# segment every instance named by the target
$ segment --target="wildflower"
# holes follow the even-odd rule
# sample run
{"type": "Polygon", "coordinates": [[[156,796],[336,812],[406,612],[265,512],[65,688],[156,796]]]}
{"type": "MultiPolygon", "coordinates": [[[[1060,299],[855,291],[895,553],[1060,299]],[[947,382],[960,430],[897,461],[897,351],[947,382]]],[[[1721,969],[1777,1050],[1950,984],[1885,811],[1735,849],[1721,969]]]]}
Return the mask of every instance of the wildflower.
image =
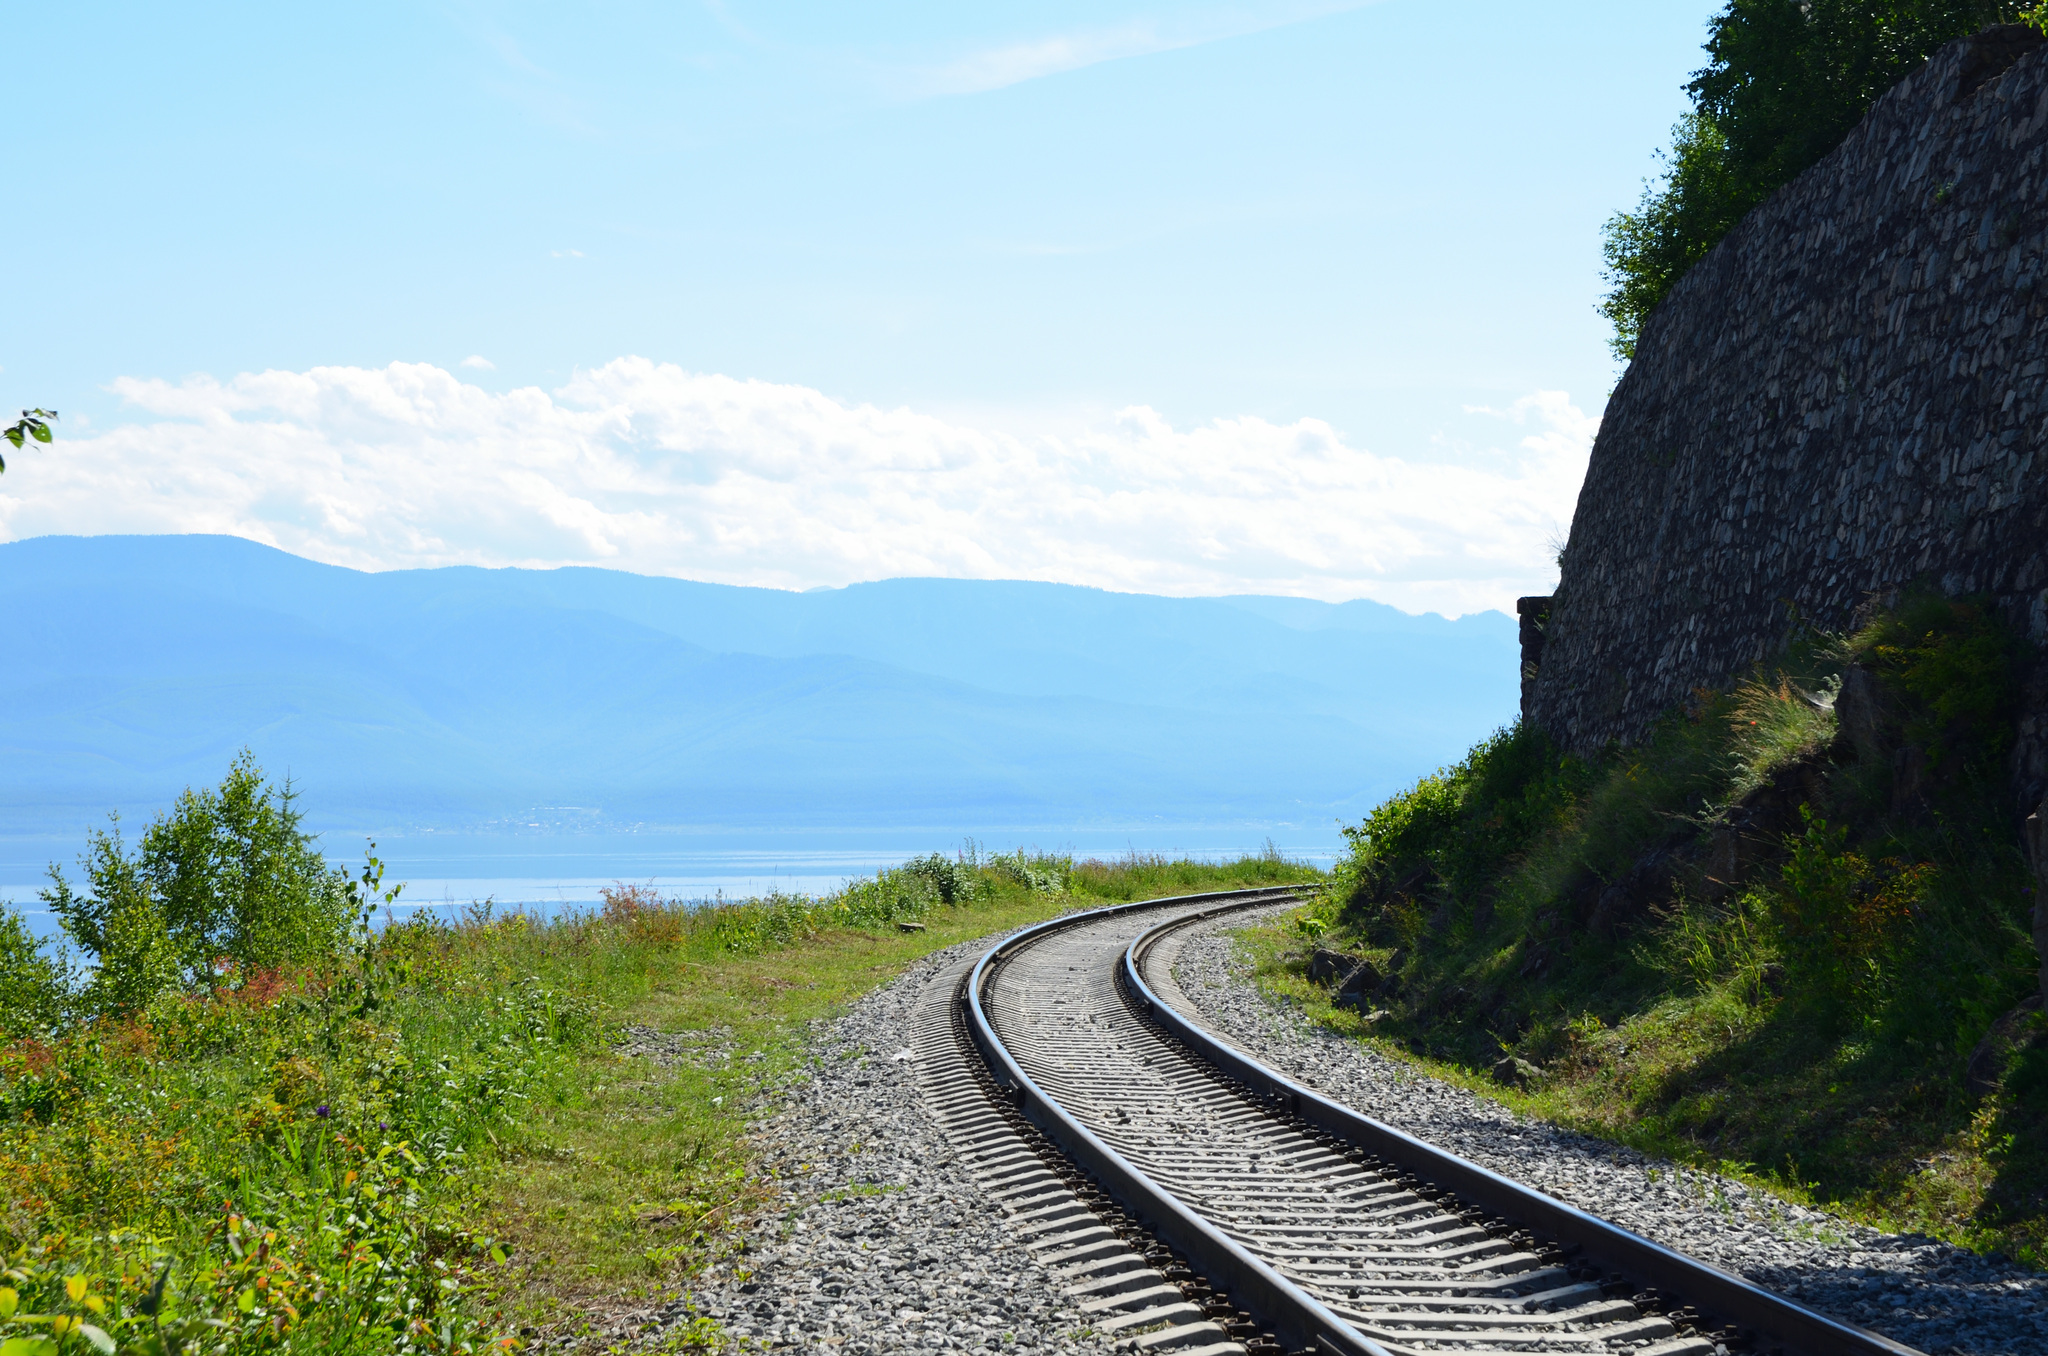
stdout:
{"type": "Polygon", "coordinates": [[[331,1117],[331,1111],[329,1106],[324,1104],[316,1106],[314,1114],[318,1117],[323,1119],[331,1117]]]}

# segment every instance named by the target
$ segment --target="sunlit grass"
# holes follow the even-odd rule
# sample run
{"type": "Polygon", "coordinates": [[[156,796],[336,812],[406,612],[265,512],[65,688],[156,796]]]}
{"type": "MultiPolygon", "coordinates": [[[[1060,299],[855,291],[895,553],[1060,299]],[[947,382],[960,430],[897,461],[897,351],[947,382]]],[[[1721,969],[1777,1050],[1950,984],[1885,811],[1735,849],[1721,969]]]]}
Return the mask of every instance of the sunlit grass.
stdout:
{"type": "MultiPolygon", "coordinates": [[[[231,973],[224,983],[162,994],[143,1010],[0,1047],[0,1239],[13,1269],[14,1315],[0,1314],[0,1336],[43,1343],[79,1322],[135,1353],[201,1335],[222,1352],[267,1350],[283,1339],[324,1352],[479,1352],[529,1334],[574,1339],[626,1305],[676,1293],[725,1249],[766,1194],[746,1132],[799,1066],[808,1022],[829,1016],[933,950],[1072,909],[1136,897],[1315,877],[1272,854],[1219,865],[1140,858],[1112,864],[975,852],[918,859],[820,898],[781,895],[697,906],[621,885],[599,913],[542,919],[475,906],[455,923],[396,923],[323,966],[231,973]],[[619,1052],[628,1029],[687,1034],[670,1062],[619,1052]]],[[[678,1341],[716,1341],[715,1324],[685,1325],[678,1341]]]]}

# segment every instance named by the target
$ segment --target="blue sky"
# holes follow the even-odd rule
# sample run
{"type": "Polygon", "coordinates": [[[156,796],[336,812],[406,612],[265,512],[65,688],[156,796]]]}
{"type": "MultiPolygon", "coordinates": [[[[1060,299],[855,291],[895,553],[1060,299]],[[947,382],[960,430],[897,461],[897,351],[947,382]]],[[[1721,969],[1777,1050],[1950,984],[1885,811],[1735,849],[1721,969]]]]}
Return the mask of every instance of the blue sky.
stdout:
{"type": "MultiPolygon", "coordinates": [[[[1459,610],[1542,584],[1541,539],[1569,517],[1571,461],[1531,442],[1584,439],[1615,376],[1597,301],[1600,221],[1636,198],[1697,65],[1710,3],[1432,4],[1417,2],[721,4],[40,5],[9,17],[17,71],[4,138],[17,201],[4,226],[14,322],[0,341],[0,400],[60,407],[68,451],[13,459],[0,486],[0,538],[54,531],[226,529],[348,564],[597,562],[736,582],[839,583],[881,572],[1006,573],[1172,592],[1250,590],[1356,596],[1459,610]],[[1319,550],[1145,537],[1115,561],[1097,539],[1059,539],[1067,507],[1004,528],[984,508],[1020,483],[994,470],[955,494],[960,542],[925,556],[854,543],[821,566],[776,570],[778,547],[731,548],[777,510],[774,493],[720,499],[696,549],[663,555],[628,543],[632,487],[552,480],[551,520],[583,522],[582,544],[560,549],[513,526],[461,532],[369,495],[369,478],[407,474],[361,451],[406,446],[405,466],[461,440],[443,413],[392,435],[389,397],[320,370],[439,370],[459,383],[436,410],[497,400],[492,427],[510,428],[528,387],[590,413],[590,374],[631,355],[663,370],[761,384],[852,417],[868,406],[931,420],[930,446],[1057,447],[1078,501],[1128,481],[1167,522],[1183,515],[1160,463],[1183,453],[1090,452],[1135,408],[1184,440],[1210,428],[1255,430],[1212,456],[1256,470],[1288,439],[1333,438],[1358,456],[1496,477],[1493,500],[1548,499],[1512,529],[1480,512],[1471,551],[1410,521],[1463,482],[1410,489],[1372,541],[1411,533],[1421,554],[1365,571],[1330,563],[1361,549],[1331,526],[1319,550]],[[289,411],[236,377],[298,373],[316,389],[289,411]],[[262,483],[279,457],[339,467],[317,485],[262,483]],[[240,517],[207,513],[199,483],[233,487],[240,517]],[[1512,537],[1516,563],[1471,556],[1512,537]],[[366,521],[405,521],[382,545],[366,521]]],[[[611,387],[633,405],[636,474],[707,484],[700,443],[646,434],[650,395],[611,387]]],[[[862,498],[857,467],[806,522],[814,539],[862,498]]],[[[907,509],[858,530],[887,535],[924,521],[907,509]]],[[[474,443],[440,471],[459,481],[489,449],[474,443]]],[[[1312,514],[1328,483],[1310,475],[1293,490],[1312,514]]]]}

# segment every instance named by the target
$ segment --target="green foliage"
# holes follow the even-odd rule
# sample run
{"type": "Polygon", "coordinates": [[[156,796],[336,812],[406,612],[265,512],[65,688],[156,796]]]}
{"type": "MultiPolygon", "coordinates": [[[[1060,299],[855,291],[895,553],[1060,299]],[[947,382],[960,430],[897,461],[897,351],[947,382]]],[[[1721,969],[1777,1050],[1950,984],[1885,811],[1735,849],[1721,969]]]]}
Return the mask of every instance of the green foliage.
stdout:
{"type": "Polygon", "coordinates": [[[1782,937],[1800,1001],[1829,1014],[1851,1007],[1868,1010],[1878,1006],[1901,977],[1895,973],[1902,927],[1919,900],[1929,866],[1891,860],[1880,873],[1865,856],[1848,849],[1849,827],[1831,824],[1802,804],[1803,833],[1788,837],[1789,855],[1781,870],[1782,889],[1769,901],[1775,906],[1771,920],[1782,937]]]}
{"type": "Polygon", "coordinates": [[[154,1004],[126,1021],[109,1021],[0,1050],[0,1253],[10,1254],[24,1313],[64,1313],[58,1278],[83,1276],[105,1306],[92,1311],[121,1350],[145,1353],[195,1341],[208,1351],[456,1352],[488,1346],[461,1298],[493,1246],[470,1231],[477,1184],[471,1161],[513,1130],[535,1089],[566,1076],[566,1055],[599,1033],[591,1003],[530,978],[507,981],[464,965],[450,928],[428,922],[391,928],[348,964],[286,978],[273,972],[154,1004]],[[383,994],[375,1012],[366,1012],[365,988],[383,994]]]}
{"type": "Polygon", "coordinates": [[[1073,865],[1071,857],[1029,856],[1020,848],[1011,854],[997,854],[982,859],[983,868],[994,876],[1037,894],[1056,895],[1065,893],[1073,865]]]}
{"type": "Polygon", "coordinates": [[[10,908],[0,904],[0,994],[7,996],[0,1004],[0,1042],[54,1031],[64,1020],[70,988],[68,969],[60,960],[47,955],[20,915],[10,908]]]}
{"type": "Polygon", "coordinates": [[[1773,918],[1775,900],[1767,889],[1749,889],[1721,906],[1685,899],[1648,943],[1658,954],[1650,961],[1651,967],[1688,978],[1695,993],[1706,993],[1729,981],[1739,981],[1745,994],[1759,995],[1767,966],[1777,961],[1777,932],[1773,918]]]}
{"type": "Polygon", "coordinates": [[[1731,778],[1728,794],[1733,799],[1766,785],[1774,769],[1820,752],[1835,736],[1837,724],[1833,706],[1840,684],[1839,677],[1829,677],[1811,693],[1780,671],[1773,682],[1754,677],[1738,685],[1733,696],[1729,750],[1731,778]]]}
{"type": "Polygon", "coordinates": [[[907,862],[900,870],[920,881],[938,903],[949,907],[972,900],[986,888],[986,883],[978,872],[961,861],[935,853],[907,862]]]}
{"type": "Polygon", "coordinates": [[[1390,956],[1397,970],[1370,1031],[1418,1054],[1474,1069],[1510,1056],[1541,1069],[1535,1102],[1571,1123],[1715,1165],[1749,1164],[1838,1204],[1864,1205],[1964,1242],[2048,1248],[2048,1122],[2027,1122],[2018,1110],[2047,1060],[2022,1049],[2008,1062],[2018,1083],[1983,1100],[1963,1082],[1973,1050],[2038,982],[2029,922],[2033,882],[2009,816],[2007,782],[2022,652],[2019,640],[1980,602],[1921,594],[1908,596],[1852,637],[1813,636],[1727,693],[1700,692],[1638,748],[1610,751],[1590,767],[1546,753],[1536,736],[1507,730],[1383,805],[1349,833],[1353,852],[1332,874],[1333,893],[1348,904],[1327,944],[1390,956]],[[1836,707],[1847,676],[1857,679],[1857,738],[1843,739],[1836,707]],[[2020,1125],[1993,1155],[1989,1124],[2020,1125]]]}
{"type": "Polygon", "coordinates": [[[2021,16],[2025,6],[1997,0],[1734,0],[1711,23],[1707,67],[1696,73],[1689,89],[1700,112],[1719,127],[1725,140],[1727,169],[1743,194],[1758,202],[1833,149],[1879,97],[1948,41],[2021,16]]]}
{"type": "Polygon", "coordinates": [[[80,865],[89,891],[81,895],[53,865],[51,887],[41,893],[68,933],[96,962],[83,1002],[95,1013],[130,1013],[175,987],[219,983],[226,974],[313,964],[339,953],[356,913],[347,875],[327,865],[304,830],[291,786],[272,787],[245,750],[218,788],[185,791],[171,810],[151,823],[132,857],[126,850],[118,828],[93,832],[80,865]]]}
{"type": "MultiPolygon", "coordinates": [[[[18,451],[30,440],[47,445],[53,441],[53,434],[48,422],[58,420],[57,411],[37,408],[32,410],[23,410],[16,421],[0,431],[0,435],[18,451]]],[[[0,473],[5,471],[5,458],[0,456],[0,473]]]]}
{"type": "Polygon", "coordinates": [[[2041,10],[2004,0],[1731,0],[1710,23],[1707,64],[1688,85],[1694,108],[1676,127],[1661,181],[1647,186],[1637,210],[1618,214],[1606,224],[1603,250],[1610,291],[1599,311],[1615,325],[1614,350],[1623,361],[1632,358],[1642,323],[1678,280],[1750,210],[1838,145],[1875,101],[1943,44],[1997,22],[2023,19],[2041,25],[2041,10]]]}
{"type": "Polygon", "coordinates": [[[1603,227],[1604,276],[1612,289],[1597,309],[1616,329],[1609,346],[1620,361],[1631,361],[1643,321],[1676,283],[1756,203],[1741,188],[1728,166],[1726,140],[1716,123],[1698,111],[1687,115],[1674,127],[1672,149],[1659,155],[1666,167],[1659,183],[1646,185],[1636,211],[1615,214],[1603,227]]]}
{"type": "Polygon", "coordinates": [[[1122,902],[1214,890],[1316,881],[1321,873],[1303,863],[1288,861],[1275,850],[1226,862],[1204,862],[1133,851],[1116,860],[1089,858],[1072,864],[1067,877],[1069,891],[1107,902],[1122,902]]]}
{"type": "Polygon", "coordinates": [[[1993,775],[2004,760],[2012,740],[2023,651],[2020,642],[1978,601],[1918,592],[1845,642],[1848,655],[1873,667],[1912,707],[1904,731],[1909,743],[1925,751],[1936,765],[1954,765],[1978,776],[1993,775]]]}
{"type": "MultiPolygon", "coordinates": [[[[507,1177],[561,1160],[575,1182],[567,1204],[606,1218],[585,1223],[607,1247],[625,1238],[642,1272],[684,1274],[710,1260],[765,1192],[749,1181],[740,1134],[750,1113],[732,1093],[763,1094],[767,1083],[739,1081],[767,1064],[672,1071],[698,1106],[650,1118],[639,1072],[628,1079],[630,1115],[603,1119],[604,1144],[637,1135],[654,1162],[627,1190],[655,1190],[666,1231],[649,1247],[644,1196],[594,1207],[589,1163],[559,1147],[565,1110],[591,1107],[617,1073],[618,1005],[666,984],[683,1004],[711,1002],[712,1026],[789,1024],[830,1009],[802,996],[828,983],[848,996],[887,975],[876,956],[912,959],[926,941],[895,926],[914,919],[951,940],[1046,914],[1065,898],[1073,863],[1062,858],[969,851],[921,858],[825,895],[688,903],[624,883],[606,891],[602,911],[543,920],[478,904],[451,922],[427,914],[358,935],[303,965],[236,969],[118,1012],[56,1021],[0,1048],[0,1336],[7,1352],[171,1352],[472,1353],[514,1347],[522,1291],[571,1289],[601,1258],[524,1259],[507,1240],[533,1221],[500,1218],[507,1177]]],[[[1315,872],[1257,857],[1235,865],[1141,860],[1134,871],[1181,875],[1218,888],[1315,872]]],[[[0,965],[42,961],[24,930],[0,917],[0,965]]],[[[391,900],[374,857],[348,897],[362,905],[391,900]]],[[[705,1346],[719,1340],[708,1320],[689,1330],[705,1346]]],[[[158,900],[143,866],[132,894],[158,900]]]]}
{"type": "Polygon", "coordinates": [[[1342,829],[1352,849],[1333,874],[1330,892],[1341,901],[1356,902],[1394,891],[1440,888],[1466,897],[1568,814],[1587,775],[1581,763],[1559,755],[1543,732],[1517,723],[1492,734],[1455,766],[1438,770],[1376,808],[1362,824],[1342,829]]]}

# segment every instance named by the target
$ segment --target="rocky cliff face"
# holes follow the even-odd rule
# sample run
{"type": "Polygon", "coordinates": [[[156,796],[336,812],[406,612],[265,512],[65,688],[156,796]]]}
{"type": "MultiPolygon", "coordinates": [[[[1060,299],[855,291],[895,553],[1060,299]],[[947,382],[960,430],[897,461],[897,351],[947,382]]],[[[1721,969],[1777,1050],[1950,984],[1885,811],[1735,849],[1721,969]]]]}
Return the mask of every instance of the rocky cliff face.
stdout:
{"type": "MultiPolygon", "coordinates": [[[[1951,594],[1986,594],[2038,643],[2048,639],[2048,250],[2048,49],[2034,31],[2006,26],[1952,44],[1883,98],[1844,144],[1754,212],[1682,281],[1646,323],[1635,359],[1609,403],[1580,499],[1554,600],[1525,600],[1524,620],[1546,614],[1539,643],[1525,646],[1524,715],[1576,753],[1634,741],[1697,686],[1719,686],[1776,652],[1800,624],[1845,628],[1863,600],[1923,581],[1951,594]]],[[[2030,805],[2044,790],[2037,766],[2016,787],[2030,805]]]]}

